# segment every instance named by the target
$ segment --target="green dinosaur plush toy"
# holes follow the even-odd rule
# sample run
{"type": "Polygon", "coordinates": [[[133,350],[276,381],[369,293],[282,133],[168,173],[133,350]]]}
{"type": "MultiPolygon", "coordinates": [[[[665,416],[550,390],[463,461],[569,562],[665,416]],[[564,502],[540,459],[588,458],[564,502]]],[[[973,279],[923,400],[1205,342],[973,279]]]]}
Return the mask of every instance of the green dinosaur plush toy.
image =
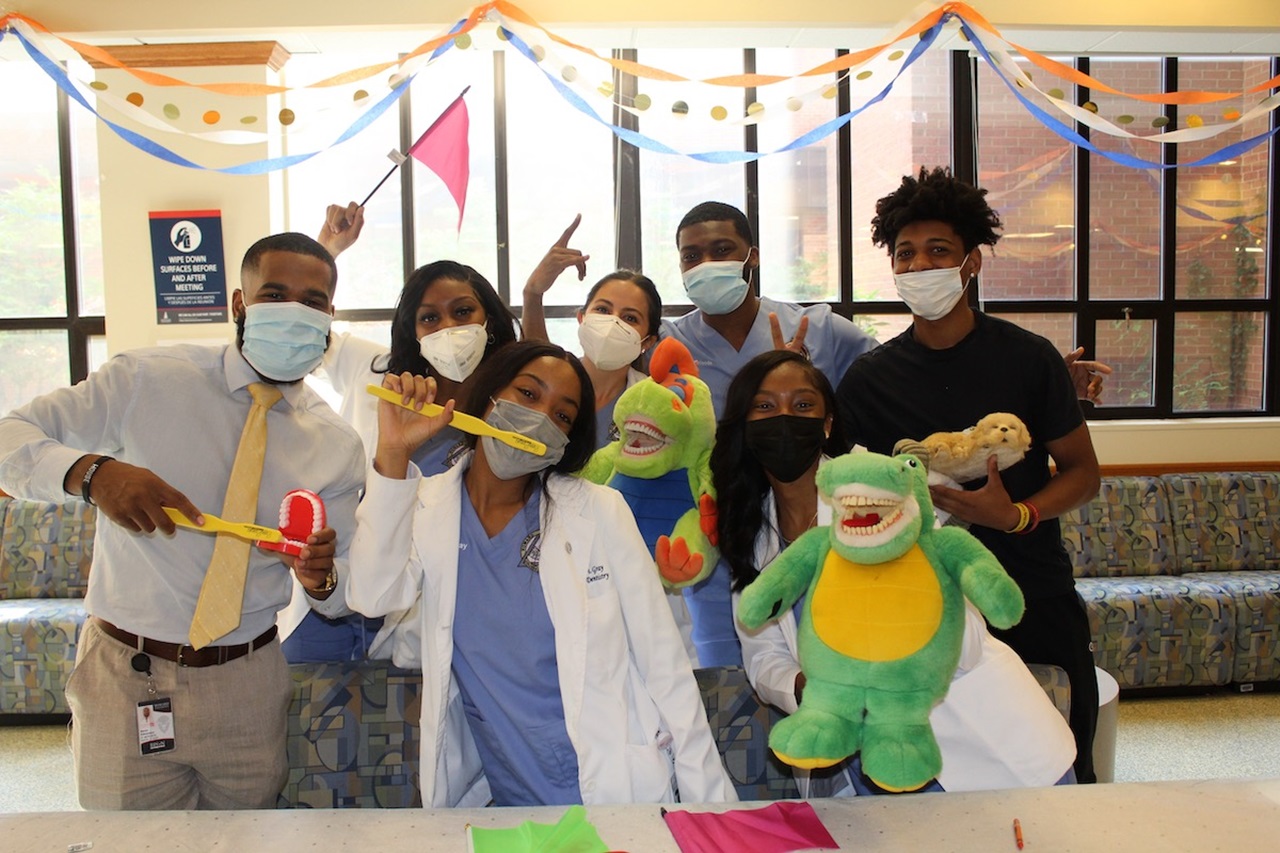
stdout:
{"type": "Polygon", "coordinates": [[[616,401],[614,417],[621,438],[595,452],[582,473],[586,479],[611,486],[623,494],[656,561],[663,584],[677,590],[699,582],[713,570],[719,557],[715,544],[715,508],[709,461],[715,433],[715,417],[709,389],[697,376],[696,366],[685,345],[673,338],[666,338],[655,347],[650,358],[650,380],[638,382],[624,391],[616,401]]]}
{"type": "Polygon", "coordinates": [[[914,456],[854,452],[829,461],[816,473],[820,498],[833,507],[833,524],[808,530],[743,592],[737,617],[747,628],[756,628],[806,596],[798,629],[798,655],[806,680],[798,711],[773,727],[768,743],[782,761],[803,768],[829,767],[861,749],[863,770],[874,783],[890,791],[916,790],[941,771],[941,755],[928,718],[933,706],[946,695],[961,652],[965,596],[998,628],[1016,625],[1025,609],[1022,592],[987,548],[964,529],[935,527],[925,465],[914,456]]]}

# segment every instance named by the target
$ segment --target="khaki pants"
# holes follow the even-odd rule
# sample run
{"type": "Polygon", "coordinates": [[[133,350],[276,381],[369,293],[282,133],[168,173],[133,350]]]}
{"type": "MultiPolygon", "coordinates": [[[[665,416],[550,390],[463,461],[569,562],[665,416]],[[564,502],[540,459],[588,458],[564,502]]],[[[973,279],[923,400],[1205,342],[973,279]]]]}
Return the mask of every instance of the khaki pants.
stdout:
{"type": "Polygon", "coordinates": [[[79,638],[77,660],[66,690],[72,714],[72,742],[79,802],[84,809],[200,809],[273,808],[287,777],[285,746],[291,680],[277,640],[245,656],[219,666],[186,669],[164,659],[150,659],[157,695],[148,695],[148,675],[134,671],[129,661],[136,651],[101,632],[95,619],[88,619],[79,638]],[[167,697],[172,701],[176,747],[173,751],[144,756],[140,753],[136,718],[138,702],[167,697]]]}

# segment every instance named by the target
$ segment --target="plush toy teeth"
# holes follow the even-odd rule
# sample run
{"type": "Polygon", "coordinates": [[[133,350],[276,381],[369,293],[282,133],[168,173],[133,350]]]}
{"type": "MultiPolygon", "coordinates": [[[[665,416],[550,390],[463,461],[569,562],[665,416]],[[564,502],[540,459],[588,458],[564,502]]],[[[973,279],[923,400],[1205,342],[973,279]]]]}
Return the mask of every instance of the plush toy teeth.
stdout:
{"type": "Polygon", "coordinates": [[[633,417],[626,420],[624,424],[624,439],[622,452],[632,456],[642,456],[652,454],[666,447],[669,442],[667,435],[658,428],[653,422],[646,419],[633,417]]]}
{"type": "Polygon", "coordinates": [[[324,504],[319,495],[304,489],[289,491],[283,498],[279,513],[279,528],[284,537],[284,541],[280,543],[257,542],[260,547],[278,551],[295,556],[299,556],[307,538],[325,527],[327,522],[324,504]]]}

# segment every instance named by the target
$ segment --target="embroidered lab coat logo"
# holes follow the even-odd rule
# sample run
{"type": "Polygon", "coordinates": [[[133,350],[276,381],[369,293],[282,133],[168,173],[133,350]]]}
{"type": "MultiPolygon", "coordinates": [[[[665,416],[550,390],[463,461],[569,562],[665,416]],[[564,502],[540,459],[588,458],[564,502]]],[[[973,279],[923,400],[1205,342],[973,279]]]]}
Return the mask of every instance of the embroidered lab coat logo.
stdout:
{"type": "Polygon", "coordinates": [[[609,574],[602,565],[593,565],[588,569],[586,583],[589,585],[595,582],[609,579],[609,574]]]}
{"type": "Polygon", "coordinates": [[[447,469],[453,467],[468,450],[467,444],[465,439],[459,439],[450,449],[446,454],[444,460],[444,467],[447,469]]]}
{"type": "Polygon", "coordinates": [[[539,572],[540,558],[540,548],[541,530],[536,530],[527,535],[521,544],[519,565],[524,567],[536,573],[539,572]]]}

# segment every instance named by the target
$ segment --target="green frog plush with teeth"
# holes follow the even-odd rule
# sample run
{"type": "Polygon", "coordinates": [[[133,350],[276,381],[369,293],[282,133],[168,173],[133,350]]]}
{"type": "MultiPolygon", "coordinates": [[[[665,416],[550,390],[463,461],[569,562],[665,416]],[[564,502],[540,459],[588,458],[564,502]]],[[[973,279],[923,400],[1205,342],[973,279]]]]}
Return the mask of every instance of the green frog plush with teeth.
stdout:
{"type": "Polygon", "coordinates": [[[801,768],[828,767],[861,750],[863,771],[876,784],[889,791],[915,790],[925,785],[941,771],[941,755],[928,718],[933,706],[946,695],[961,653],[966,596],[996,628],[1016,625],[1025,609],[1022,592],[987,548],[963,528],[936,528],[924,463],[915,456],[855,452],[829,461],[816,473],[820,499],[833,506],[833,524],[808,530],[743,592],[737,617],[746,628],[757,628],[806,595],[798,628],[798,655],[806,681],[798,711],[773,727],[768,743],[781,760],[801,768]]]}

